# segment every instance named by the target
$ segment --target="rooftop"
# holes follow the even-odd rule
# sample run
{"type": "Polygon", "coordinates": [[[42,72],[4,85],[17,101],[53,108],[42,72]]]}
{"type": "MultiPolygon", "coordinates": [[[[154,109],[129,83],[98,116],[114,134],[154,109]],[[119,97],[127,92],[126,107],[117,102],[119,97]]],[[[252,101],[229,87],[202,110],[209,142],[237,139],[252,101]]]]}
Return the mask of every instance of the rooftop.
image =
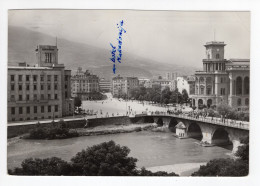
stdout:
{"type": "Polygon", "coordinates": [[[217,45],[221,46],[225,46],[226,44],[224,42],[220,41],[211,41],[209,42],[205,42],[207,43],[203,46],[217,45]]]}

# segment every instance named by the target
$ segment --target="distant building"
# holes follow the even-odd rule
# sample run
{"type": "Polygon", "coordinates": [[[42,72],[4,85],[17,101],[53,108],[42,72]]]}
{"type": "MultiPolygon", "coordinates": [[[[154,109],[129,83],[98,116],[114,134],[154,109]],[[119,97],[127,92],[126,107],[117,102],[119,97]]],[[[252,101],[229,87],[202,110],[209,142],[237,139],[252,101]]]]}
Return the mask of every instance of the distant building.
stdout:
{"type": "Polygon", "coordinates": [[[174,91],[177,87],[176,80],[172,80],[160,79],[152,79],[152,87],[160,87],[161,89],[161,91],[165,89],[167,87],[169,87],[171,91],[174,91]]]}
{"type": "Polygon", "coordinates": [[[139,86],[142,87],[148,88],[152,88],[152,83],[150,79],[146,78],[140,78],[138,79],[139,81],[139,86]]]}
{"type": "Polygon", "coordinates": [[[139,87],[139,81],[137,77],[122,77],[118,75],[112,79],[112,92],[113,96],[118,97],[126,96],[130,96],[130,91],[134,89],[139,87]]]}
{"type": "Polygon", "coordinates": [[[166,80],[176,80],[177,78],[177,72],[167,72],[166,75],[165,79],[166,77],[166,80]]]}
{"type": "Polygon", "coordinates": [[[187,91],[188,95],[193,94],[195,94],[195,77],[191,76],[180,76],[182,77],[177,77],[177,87],[179,92],[180,92],[181,94],[184,89],[187,91]]]}
{"type": "Polygon", "coordinates": [[[107,80],[103,78],[99,80],[99,87],[101,92],[111,92],[111,88],[112,84],[110,80],[107,80]]]}
{"type": "Polygon", "coordinates": [[[16,121],[35,120],[57,118],[65,116],[72,115],[74,111],[74,102],[71,98],[71,91],[70,84],[71,70],[65,70],[64,64],[58,64],[58,51],[57,46],[43,45],[39,45],[36,50],[37,62],[36,66],[30,66],[25,63],[20,63],[19,66],[8,66],[8,94],[7,98],[8,104],[8,121],[16,121]]]}
{"type": "Polygon", "coordinates": [[[95,99],[95,98],[99,92],[99,79],[96,75],[90,74],[91,73],[87,70],[84,72],[83,72],[81,67],[79,67],[75,75],[72,76],[71,80],[72,88],[71,86],[72,92],[72,97],[78,97],[83,100],[88,100],[95,99]]]}
{"type": "Polygon", "coordinates": [[[239,110],[243,110],[248,111],[249,107],[249,71],[250,63],[249,59],[232,59],[228,60],[224,59],[224,46],[227,45],[222,42],[213,41],[211,42],[207,42],[205,46],[206,48],[206,59],[203,59],[203,71],[196,71],[195,74],[196,81],[195,82],[195,95],[192,95],[192,104],[197,107],[201,105],[211,106],[212,105],[216,105],[221,103],[225,103],[239,110]]]}

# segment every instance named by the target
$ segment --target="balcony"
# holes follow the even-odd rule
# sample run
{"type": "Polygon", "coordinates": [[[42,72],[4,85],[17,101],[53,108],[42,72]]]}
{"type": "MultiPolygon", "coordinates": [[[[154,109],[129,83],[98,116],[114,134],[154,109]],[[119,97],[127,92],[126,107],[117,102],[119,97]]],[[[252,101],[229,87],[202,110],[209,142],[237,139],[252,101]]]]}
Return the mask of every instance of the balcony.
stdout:
{"type": "Polygon", "coordinates": [[[227,72],[223,71],[195,71],[195,75],[202,74],[227,74],[227,72]]]}

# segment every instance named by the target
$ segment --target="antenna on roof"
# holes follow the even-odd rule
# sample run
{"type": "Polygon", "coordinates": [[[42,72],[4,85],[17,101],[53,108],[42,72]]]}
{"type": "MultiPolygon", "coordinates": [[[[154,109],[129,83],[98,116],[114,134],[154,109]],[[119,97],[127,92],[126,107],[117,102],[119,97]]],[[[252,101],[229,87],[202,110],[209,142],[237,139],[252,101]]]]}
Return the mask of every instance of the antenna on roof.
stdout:
{"type": "Polygon", "coordinates": [[[214,30],[214,41],[216,41],[215,38],[215,27],[214,30]]]}

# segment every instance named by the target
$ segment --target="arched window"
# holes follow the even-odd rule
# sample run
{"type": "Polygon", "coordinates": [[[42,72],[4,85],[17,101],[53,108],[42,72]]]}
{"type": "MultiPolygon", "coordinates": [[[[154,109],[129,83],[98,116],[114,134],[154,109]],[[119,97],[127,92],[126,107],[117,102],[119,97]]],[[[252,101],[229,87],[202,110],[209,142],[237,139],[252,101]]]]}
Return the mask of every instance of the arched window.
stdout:
{"type": "Polygon", "coordinates": [[[237,106],[241,106],[241,100],[240,97],[237,101],[237,106]]]}
{"type": "Polygon", "coordinates": [[[200,77],[199,80],[200,83],[203,83],[204,82],[204,78],[202,77],[200,77]]]}
{"type": "Polygon", "coordinates": [[[236,95],[241,95],[242,93],[242,78],[241,77],[237,77],[236,80],[236,95]]]}
{"type": "Polygon", "coordinates": [[[246,98],[245,101],[245,105],[248,106],[249,104],[249,98],[246,98]]]}
{"type": "Polygon", "coordinates": [[[200,94],[204,94],[204,90],[205,90],[204,86],[200,86],[200,94]]]}
{"type": "Polygon", "coordinates": [[[245,77],[244,80],[244,94],[248,95],[249,93],[249,77],[245,77]]]}
{"type": "Polygon", "coordinates": [[[216,59],[219,59],[219,54],[216,54],[216,59]]]}

